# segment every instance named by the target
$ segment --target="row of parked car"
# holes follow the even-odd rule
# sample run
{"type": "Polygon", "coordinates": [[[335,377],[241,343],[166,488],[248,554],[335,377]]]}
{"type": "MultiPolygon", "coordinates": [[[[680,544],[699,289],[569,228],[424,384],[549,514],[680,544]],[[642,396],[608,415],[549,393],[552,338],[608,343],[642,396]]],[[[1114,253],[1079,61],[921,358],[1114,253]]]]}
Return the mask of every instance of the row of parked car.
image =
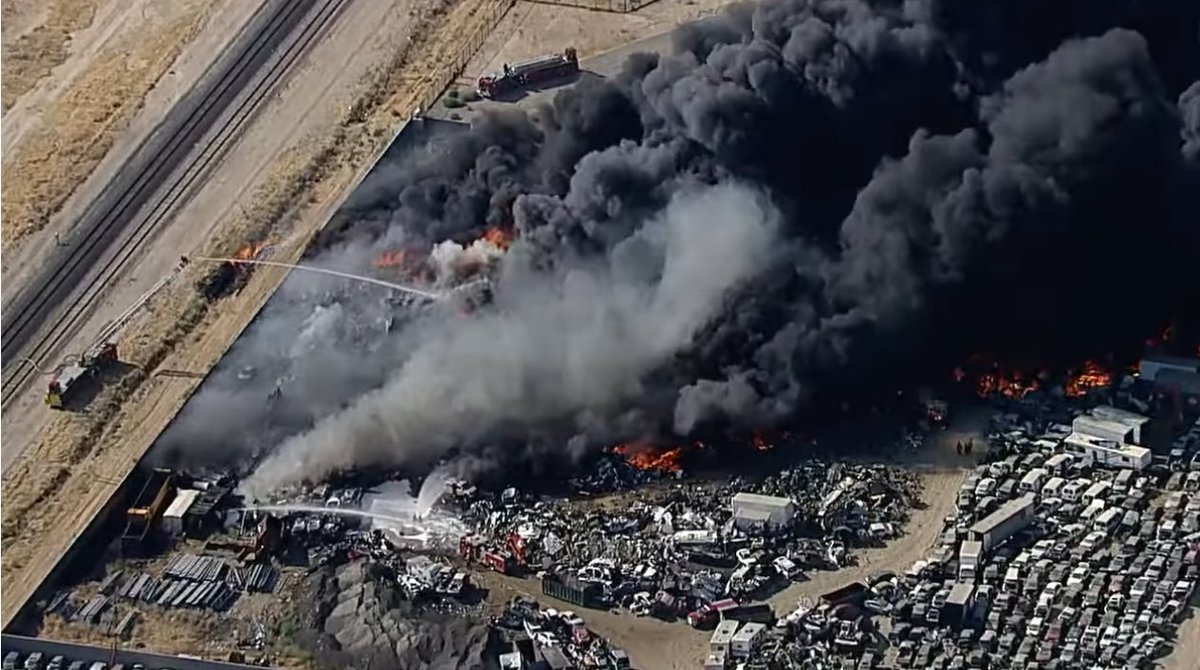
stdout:
{"type": "MultiPolygon", "coordinates": [[[[1000,460],[982,466],[962,486],[957,514],[947,520],[936,566],[951,564],[974,523],[1016,496],[1033,495],[1038,503],[1032,522],[983,558],[981,571],[974,565],[968,572],[977,578],[969,607],[962,620],[946,621],[941,614],[946,600],[963,575],[952,571],[945,584],[924,584],[913,592],[915,605],[908,616],[912,623],[957,629],[956,646],[983,648],[989,655],[948,655],[972,667],[1017,668],[1144,668],[1169,651],[1175,627],[1189,611],[1200,569],[1200,471],[1143,471],[1086,467],[1073,456],[1056,450],[1056,441],[1038,433],[1025,433],[1017,442],[1022,448],[1000,460]]],[[[939,667],[934,657],[925,666],[917,645],[910,667],[939,667]]],[[[1002,438],[1011,448],[1014,430],[1009,426],[1002,438]]]]}
{"type": "Polygon", "coordinates": [[[1002,456],[980,466],[960,487],[957,512],[947,518],[937,547],[905,575],[881,575],[869,580],[864,609],[874,614],[883,644],[865,646],[854,667],[877,667],[1012,670],[1145,669],[1170,651],[1178,623],[1190,613],[1200,569],[1200,471],[1160,467],[1141,470],[1100,467],[1063,450],[1053,431],[1027,424],[996,425],[988,439],[1002,456]],[[1015,514],[1003,525],[982,524],[991,535],[984,543],[978,522],[998,510],[1022,506],[1016,500],[1033,500],[1033,514],[1015,514]]]}
{"type": "MultiPolygon", "coordinates": [[[[10,651],[4,655],[2,670],[147,670],[145,665],[141,663],[136,663],[129,665],[118,663],[111,665],[101,661],[91,661],[71,660],[62,655],[50,656],[42,652],[33,652],[24,657],[17,651],[10,651]]],[[[168,667],[157,670],[170,670],[168,667]]]]}

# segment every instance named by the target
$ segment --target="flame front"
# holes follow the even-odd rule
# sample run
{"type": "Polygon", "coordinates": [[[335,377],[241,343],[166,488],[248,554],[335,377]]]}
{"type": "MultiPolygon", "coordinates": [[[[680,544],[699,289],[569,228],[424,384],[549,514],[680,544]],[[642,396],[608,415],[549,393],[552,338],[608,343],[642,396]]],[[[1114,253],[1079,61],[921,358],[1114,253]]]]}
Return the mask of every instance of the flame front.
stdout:
{"type": "Polygon", "coordinates": [[[634,467],[641,470],[657,470],[673,472],[680,472],[682,468],[679,462],[682,457],[684,451],[682,447],[677,447],[665,450],[641,445],[620,444],[612,449],[613,453],[621,455],[634,467]]]}
{"type": "Polygon", "coordinates": [[[1090,389],[1106,387],[1112,384],[1114,375],[1093,361],[1086,361],[1078,373],[1068,378],[1065,387],[1066,395],[1073,398],[1081,397],[1087,394],[1090,389]]]}
{"type": "Polygon", "coordinates": [[[385,252],[373,260],[373,265],[378,268],[386,268],[402,266],[406,262],[407,252],[403,249],[399,249],[385,252]]]}
{"type": "Polygon", "coordinates": [[[979,377],[976,388],[977,394],[981,397],[986,397],[997,393],[1013,399],[1020,399],[1041,387],[1036,377],[1027,376],[1019,371],[1007,372],[997,369],[992,372],[986,373],[979,377]]]}
{"type": "Polygon", "coordinates": [[[510,232],[503,228],[495,226],[487,229],[481,238],[503,251],[507,251],[511,244],[512,240],[512,236],[510,232]]]}
{"type": "Polygon", "coordinates": [[[240,248],[232,257],[236,260],[255,260],[264,249],[269,245],[268,240],[256,243],[249,243],[240,248]]]}

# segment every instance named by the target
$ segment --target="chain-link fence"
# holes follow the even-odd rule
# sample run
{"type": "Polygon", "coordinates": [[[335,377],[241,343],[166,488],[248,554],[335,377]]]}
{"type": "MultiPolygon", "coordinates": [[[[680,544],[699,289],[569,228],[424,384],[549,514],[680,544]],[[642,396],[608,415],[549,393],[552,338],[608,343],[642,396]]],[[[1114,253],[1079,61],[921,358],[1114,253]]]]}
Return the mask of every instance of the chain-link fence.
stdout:
{"type": "Polygon", "coordinates": [[[437,102],[443,93],[461,74],[517,0],[497,0],[493,2],[489,2],[480,10],[487,13],[485,20],[473,22],[474,30],[463,36],[461,47],[451,59],[451,67],[440,68],[436,75],[438,78],[429,89],[429,97],[423,105],[423,109],[431,109],[437,102]]]}
{"type": "Polygon", "coordinates": [[[591,10],[618,13],[629,13],[653,3],[656,0],[529,0],[537,3],[581,8],[591,10]]]}

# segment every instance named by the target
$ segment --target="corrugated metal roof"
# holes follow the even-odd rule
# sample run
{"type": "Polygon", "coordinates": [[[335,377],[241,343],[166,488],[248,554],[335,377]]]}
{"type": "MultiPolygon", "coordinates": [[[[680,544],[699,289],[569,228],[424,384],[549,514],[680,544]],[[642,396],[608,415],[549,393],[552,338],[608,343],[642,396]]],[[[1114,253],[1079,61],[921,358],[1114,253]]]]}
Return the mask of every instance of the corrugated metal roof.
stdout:
{"type": "Polygon", "coordinates": [[[1094,416],[1107,420],[1116,421],[1127,425],[1134,426],[1142,425],[1150,421],[1149,417],[1130,411],[1106,405],[1100,405],[1093,408],[1090,413],[1094,416]]]}
{"type": "Polygon", "coordinates": [[[779,509],[785,508],[794,504],[790,498],[786,498],[757,494],[746,492],[741,492],[734,495],[732,499],[733,505],[747,505],[760,506],[779,509]]]}
{"type": "Polygon", "coordinates": [[[1127,435],[1133,428],[1125,423],[1089,415],[1081,415],[1076,417],[1072,424],[1074,431],[1105,438],[1109,434],[1127,435]]]}
{"type": "Polygon", "coordinates": [[[1143,357],[1142,362],[1148,362],[1163,365],[1167,365],[1176,366],[1193,370],[1200,370],[1200,359],[1192,357],[1176,356],[1155,353],[1143,357]]]}
{"type": "Polygon", "coordinates": [[[710,644],[716,645],[721,644],[729,644],[736,633],[740,624],[738,621],[726,619],[720,622],[714,632],[710,639],[710,644]]]}
{"type": "Polygon", "coordinates": [[[1200,375],[1194,372],[1175,369],[1169,369],[1159,372],[1155,379],[1156,384],[1171,386],[1176,386],[1182,391],[1191,394],[1200,394],[1200,375]]]}
{"type": "Polygon", "coordinates": [[[751,641],[758,635],[764,632],[766,628],[764,624],[756,622],[750,622],[740,629],[733,637],[732,641],[737,642],[747,642],[751,641]]]}
{"type": "Polygon", "coordinates": [[[969,601],[975,590],[975,585],[972,583],[962,582],[958,582],[951,590],[945,602],[952,605],[965,606],[969,601]]]}
{"type": "Polygon", "coordinates": [[[1024,512],[1025,508],[1032,508],[1035,499],[1028,494],[1019,498],[1008,501],[998,509],[979,521],[971,527],[971,531],[976,533],[985,534],[990,532],[1013,517],[1024,512]]]}
{"type": "Polygon", "coordinates": [[[766,522],[770,520],[771,516],[771,512],[767,510],[757,509],[747,509],[743,508],[735,511],[734,518],[754,522],[766,522]]]}
{"type": "Polygon", "coordinates": [[[174,499],[165,512],[164,516],[174,518],[183,516],[193,504],[201,492],[193,489],[180,489],[174,499]]]}

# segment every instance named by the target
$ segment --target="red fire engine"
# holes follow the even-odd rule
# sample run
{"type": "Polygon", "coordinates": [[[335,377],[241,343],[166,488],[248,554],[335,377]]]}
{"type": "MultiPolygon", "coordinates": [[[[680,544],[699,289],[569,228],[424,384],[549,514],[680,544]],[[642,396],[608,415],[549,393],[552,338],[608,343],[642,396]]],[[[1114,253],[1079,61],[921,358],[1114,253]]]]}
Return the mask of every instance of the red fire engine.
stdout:
{"type": "Polygon", "coordinates": [[[516,91],[520,88],[571,75],[579,71],[577,53],[573,47],[569,47],[560,54],[551,54],[510,65],[506,63],[500,73],[488,73],[477,80],[477,92],[484,98],[492,98],[516,91]]]}
{"type": "Polygon", "coordinates": [[[503,574],[514,574],[519,568],[523,568],[526,564],[524,539],[515,533],[511,533],[505,540],[503,549],[497,550],[488,549],[486,539],[480,535],[465,536],[460,540],[459,553],[462,558],[469,562],[477,562],[503,574]]]}

